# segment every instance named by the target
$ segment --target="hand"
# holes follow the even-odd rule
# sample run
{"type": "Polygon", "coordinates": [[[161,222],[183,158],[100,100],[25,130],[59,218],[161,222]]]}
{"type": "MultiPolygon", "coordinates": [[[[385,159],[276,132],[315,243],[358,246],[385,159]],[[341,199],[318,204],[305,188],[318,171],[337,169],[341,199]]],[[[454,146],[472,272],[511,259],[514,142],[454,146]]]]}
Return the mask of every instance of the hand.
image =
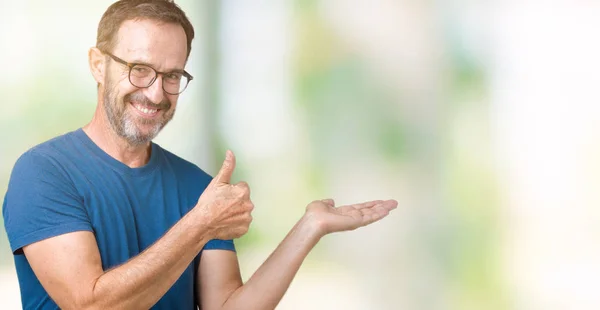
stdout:
{"type": "Polygon", "coordinates": [[[250,190],[247,182],[240,182],[236,184],[230,184],[231,177],[235,168],[235,156],[231,151],[227,151],[226,157],[220,170],[199,198],[198,202],[194,209],[199,209],[202,213],[206,224],[214,239],[230,239],[239,238],[247,232],[252,219],[251,213],[254,207],[250,199],[250,190]]]}
{"type": "Polygon", "coordinates": [[[335,208],[335,202],[331,199],[320,200],[314,201],[307,206],[305,216],[315,223],[321,235],[335,232],[351,230],[368,225],[381,219],[388,215],[390,211],[397,207],[398,202],[394,200],[389,200],[385,201],[379,200],[350,205],[335,208]]]}

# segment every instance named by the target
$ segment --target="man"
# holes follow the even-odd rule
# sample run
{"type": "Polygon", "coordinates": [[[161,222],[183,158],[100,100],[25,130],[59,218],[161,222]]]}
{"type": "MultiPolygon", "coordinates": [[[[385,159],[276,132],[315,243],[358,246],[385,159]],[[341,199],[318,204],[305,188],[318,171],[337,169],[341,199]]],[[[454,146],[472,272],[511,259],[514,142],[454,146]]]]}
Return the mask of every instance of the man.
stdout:
{"type": "Polygon", "coordinates": [[[179,95],[193,78],[184,70],[190,51],[194,32],[191,24],[178,6],[167,0],[121,0],[110,6],[100,21],[96,46],[89,50],[89,63],[92,74],[98,84],[98,105],[92,120],[84,127],[36,146],[21,156],[15,165],[3,206],[5,225],[14,254],[24,309],[197,309],[273,309],[279,302],[307,254],[324,234],[358,228],[383,218],[397,205],[396,201],[375,201],[335,208],[331,199],[313,201],[307,206],[306,212],[274,252],[246,283],[242,283],[233,241],[247,232],[251,221],[252,204],[248,185],[244,182],[229,184],[235,165],[235,156],[229,150],[218,174],[212,179],[198,167],[170,153],[151,141],[173,116],[179,95]]]}

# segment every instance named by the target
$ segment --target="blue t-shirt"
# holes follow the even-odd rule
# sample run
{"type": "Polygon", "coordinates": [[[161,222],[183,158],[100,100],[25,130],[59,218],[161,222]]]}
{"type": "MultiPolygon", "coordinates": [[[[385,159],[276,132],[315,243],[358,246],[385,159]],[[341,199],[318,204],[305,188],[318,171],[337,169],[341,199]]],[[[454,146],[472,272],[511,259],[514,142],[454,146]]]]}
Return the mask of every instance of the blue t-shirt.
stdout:
{"type": "MultiPolygon", "coordinates": [[[[94,233],[98,246],[104,271],[121,264],[140,253],[158,239],[196,204],[199,197],[211,180],[210,176],[193,164],[178,157],[153,143],[149,162],[141,168],[131,168],[108,155],[93,142],[81,128],[34,147],[20,157],[14,167],[3,205],[3,213],[5,226],[14,256],[24,309],[58,309],[36,277],[22,251],[22,247],[47,238],[75,231],[90,231],[94,233]]],[[[199,254],[172,287],[152,309],[195,309],[195,282],[199,259],[199,254]]],[[[233,240],[211,240],[203,249],[222,249],[235,251],[233,240]]]]}

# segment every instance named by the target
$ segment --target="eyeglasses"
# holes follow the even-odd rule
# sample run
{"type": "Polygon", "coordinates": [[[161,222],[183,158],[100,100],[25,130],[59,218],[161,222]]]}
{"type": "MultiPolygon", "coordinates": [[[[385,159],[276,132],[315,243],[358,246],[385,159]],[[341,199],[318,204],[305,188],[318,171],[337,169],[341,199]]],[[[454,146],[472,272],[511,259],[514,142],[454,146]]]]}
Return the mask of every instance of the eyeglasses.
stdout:
{"type": "Polygon", "coordinates": [[[150,65],[135,63],[130,63],[108,52],[102,52],[110,57],[115,61],[129,67],[129,73],[128,75],[130,83],[134,86],[140,88],[149,88],[156,80],[158,75],[162,75],[163,79],[162,87],[165,92],[172,95],[177,95],[183,92],[187,87],[189,83],[194,77],[184,70],[168,72],[160,72],[149,66],[150,65]]]}

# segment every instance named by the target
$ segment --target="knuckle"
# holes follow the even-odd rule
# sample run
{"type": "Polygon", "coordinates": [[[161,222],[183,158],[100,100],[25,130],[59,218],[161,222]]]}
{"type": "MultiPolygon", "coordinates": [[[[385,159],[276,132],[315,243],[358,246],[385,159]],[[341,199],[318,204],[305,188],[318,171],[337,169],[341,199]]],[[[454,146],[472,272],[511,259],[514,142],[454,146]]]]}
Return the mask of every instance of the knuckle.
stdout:
{"type": "Polygon", "coordinates": [[[241,191],[245,197],[250,195],[250,188],[248,183],[244,181],[242,181],[237,184],[240,186],[238,186],[241,191]]]}
{"type": "Polygon", "coordinates": [[[249,186],[247,182],[243,181],[241,181],[237,183],[236,186],[241,189],[245,190],[249,190],[249,186]]]}
{"type": "Polygon", "coordinates": [[[237,229],[236,228],[235,234],[237,238],[242,237],[246,232],[245,228],[241,227],[237,229]]]}
{"type": "Polygon", "coordinates": [[[234,193],[235,197],[237,197],[239,199],[245,198],[246,194],[246,192],[243,188],[237,187],[236,186],[234,193]]]}

